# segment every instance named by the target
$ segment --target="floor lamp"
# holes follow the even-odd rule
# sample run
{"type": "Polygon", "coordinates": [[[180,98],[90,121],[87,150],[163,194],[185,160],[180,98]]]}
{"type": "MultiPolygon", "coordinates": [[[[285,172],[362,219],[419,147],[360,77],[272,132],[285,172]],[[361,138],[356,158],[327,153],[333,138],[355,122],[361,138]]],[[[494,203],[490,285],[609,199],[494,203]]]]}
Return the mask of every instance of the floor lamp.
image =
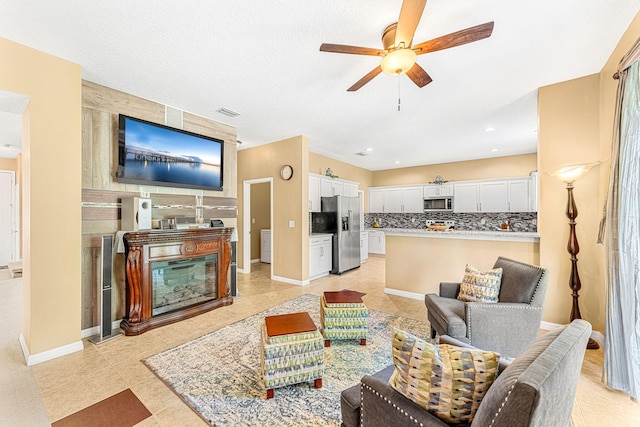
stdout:
{"type": "MultiPolygon", "coordinates": [[[[581,319],[581,315],[579,307],[579,290],[582,288],[577,266],[577,255],[579,252],[579,246],[575,230],[578,213],[573,194],[574,182],[583,176],[594,166],[599,163],[582,163],[562,166],[549,173],[561,181],[565,182],[568,195],[566,215],[569,220],[569,226],[570,230],[567,248],[570,255],[571,263],[571,272],[569,281],[569,285],[572,291],[573,304],[571,313],[570,320],[581,319]]],[[[588,349],[599,349],[599,344],[590,337],[587,346],[588,349]]]]}

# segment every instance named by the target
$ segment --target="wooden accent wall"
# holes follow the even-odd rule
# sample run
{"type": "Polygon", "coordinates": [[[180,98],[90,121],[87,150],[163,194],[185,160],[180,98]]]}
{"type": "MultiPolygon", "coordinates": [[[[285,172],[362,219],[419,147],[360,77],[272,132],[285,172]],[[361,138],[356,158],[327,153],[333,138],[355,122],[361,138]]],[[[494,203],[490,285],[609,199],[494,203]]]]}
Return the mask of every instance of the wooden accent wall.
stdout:
{"type": "MultiPolygon", "coordinates": [[[[224,140],[224,191],[214,191],[118,183],[115,177],[118,161],[118,115],[123,114],[161,124],[165,124],[165,105],[86,81],[82,83],[82,142],[83,146],[82,207],[83,238],[82,245],[82,330],[98,325],[97,294],[101,235],[113,234],[120,229],[120,204],[123,197],[142,196],[152,198],[152,219],[162,219],[178,217],[237,218],[237,154],[236,131],[234,127],[186,112],[183,113],[183,129],[196,133],[224,140]]],[[[116,253],[114,263],[112,320],[123,318],[125,310],[125,269],[123,253],[116,253]]]]}

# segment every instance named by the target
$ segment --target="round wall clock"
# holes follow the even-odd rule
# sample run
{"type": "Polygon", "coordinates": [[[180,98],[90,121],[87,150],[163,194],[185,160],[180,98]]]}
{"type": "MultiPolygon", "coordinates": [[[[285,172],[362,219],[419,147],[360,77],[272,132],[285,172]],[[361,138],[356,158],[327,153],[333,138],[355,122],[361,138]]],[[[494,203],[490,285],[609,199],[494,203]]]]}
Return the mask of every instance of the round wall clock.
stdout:
{"type": "Polygon", "coordinates": [[[280,173],[280,175],[282,179],[286,180],[290,180],[292,178],[293,174],[293,169],[291,165],[285,165],[281,168],[280,173]]]}

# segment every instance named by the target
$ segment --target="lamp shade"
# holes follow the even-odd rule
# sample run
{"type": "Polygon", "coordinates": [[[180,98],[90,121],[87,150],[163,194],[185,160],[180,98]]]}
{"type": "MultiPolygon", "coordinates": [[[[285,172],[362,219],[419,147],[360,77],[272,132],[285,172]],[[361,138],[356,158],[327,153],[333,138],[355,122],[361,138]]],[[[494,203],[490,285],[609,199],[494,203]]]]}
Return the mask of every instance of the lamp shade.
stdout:
{"type": "Polygon", "coordinates": [[[566,183],[570,184],[574,182],[578,179],[585,175],[590,169],[600,162],[593,162],[591,163],[581,163],[571,164],[560,166],[548,172],[549,175],[566,183]]]}
{"type": "Polygon", "coordinates": [[[392,51],[382,58],[381,65],[382,70],[387,74],[392,75],[397,75],[404,74],[412,68],[416,61],[416,52],[410,49],[400,49],[392,51]]]}

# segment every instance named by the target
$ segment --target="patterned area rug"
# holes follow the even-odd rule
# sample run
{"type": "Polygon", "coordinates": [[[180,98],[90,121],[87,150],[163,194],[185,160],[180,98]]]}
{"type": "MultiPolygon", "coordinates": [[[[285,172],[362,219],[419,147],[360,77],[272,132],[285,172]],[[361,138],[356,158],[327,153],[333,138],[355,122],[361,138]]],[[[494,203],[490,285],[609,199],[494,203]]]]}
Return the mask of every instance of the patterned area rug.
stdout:
{"type": "Polygon", "coordinates": [[[325,362],[322,389],[313,389],[313,383],[288,386],[276,389],[274,398],[267,400],[260,372],[260,328],[265,316],[303,311],[308,311],[316,325],[320,325],[319,296],[307,294],[240,321],[197,339],[144,360],[145,364],[204,419],[215,426],[339,426],[341,421],[340,404],[340,393],[345,389],[357,384],[363,375],[374,373],[391,364],[391,340],[394,328],[410,332],[424,339],[428,338],[429,329],[427,323],[369,310],[369,332],[366,346],[360,346],[357,341],[332,341],[331,347],[325,349],[325,362]]]}

